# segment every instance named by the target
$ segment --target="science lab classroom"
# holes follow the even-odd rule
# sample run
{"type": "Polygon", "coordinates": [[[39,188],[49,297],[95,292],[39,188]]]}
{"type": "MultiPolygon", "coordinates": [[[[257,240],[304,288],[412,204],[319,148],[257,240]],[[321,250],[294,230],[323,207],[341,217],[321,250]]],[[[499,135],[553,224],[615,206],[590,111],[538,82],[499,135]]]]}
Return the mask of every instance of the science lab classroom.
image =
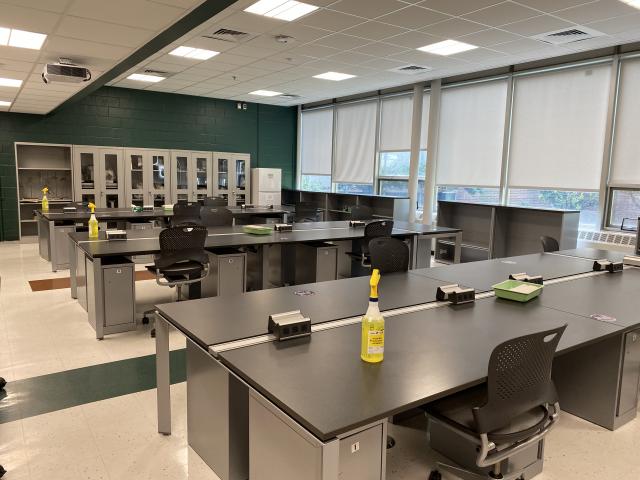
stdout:
{"type": "Polygon", "coordinates": [[[0,478],[15,480],[640,480],[640,0],[0,0],[0,478]]]}

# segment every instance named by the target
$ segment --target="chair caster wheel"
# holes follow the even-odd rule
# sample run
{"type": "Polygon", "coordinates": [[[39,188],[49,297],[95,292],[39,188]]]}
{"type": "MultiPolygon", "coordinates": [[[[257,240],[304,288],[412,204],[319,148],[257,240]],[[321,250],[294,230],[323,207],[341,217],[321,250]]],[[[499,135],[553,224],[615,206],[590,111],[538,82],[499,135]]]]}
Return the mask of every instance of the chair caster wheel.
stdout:
{"type": "Polygon", "coordinates": [[[151,338],[155,338],[156,336],[156,332],[155,328],[151,330],[150,334],[151,338]]]}
{"type": "Polygon", "coordinates": [[[4,476],[6,472],[6,471],[0,464],[0,478],[4,476]]]}
{"type": "Polygon", "coordinates": [[[5,379],[1,377],[0,378],[0,390],[3,390],[7,383],[5,379]]]}
{"type": "Polygon", "coordinates": [[[392,449],[396,444],[396,442],[394,438],[388,435],[386,441],[386,449],[392,449]]]}
{"type": "Polygon", "coordinates": [[[150,319],[145,315],[142,319],[142,324],[144,325],[148,325],[150,323],[150,319]]]}
{"type": "Polygon", "coordinates": [[[428,480],[442,480],[442,476],[440,472],[437,470],[432,470],[428,478],[428,480]]]}

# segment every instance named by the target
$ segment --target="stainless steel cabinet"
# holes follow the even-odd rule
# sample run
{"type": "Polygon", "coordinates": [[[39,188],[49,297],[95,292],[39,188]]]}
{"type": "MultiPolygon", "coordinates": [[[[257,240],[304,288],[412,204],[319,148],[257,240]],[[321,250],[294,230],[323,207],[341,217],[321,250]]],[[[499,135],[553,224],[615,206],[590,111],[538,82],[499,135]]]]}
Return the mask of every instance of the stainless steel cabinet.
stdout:
{"type": "Polygon", "coordinates": [[[174,202],[181,201],[187,201],[194,202],[205,198],[212,195],[212,154],[208,152],[176,151],[171,151],[171,169],[172,173],[171,182],[172,199],[174,202]]]}
{"type": "Polygon", "coordinates": [[[126,197],[127,205],[133,204],[138,206],[149,205],[159,207],[167,203],[172,203],[170,184],[171,167],[169,151],[146,149],[125,149],[126,197]]]}
{"type": "Polygon", "coordinates": [[[91,202],[100,208],[120,208],[124,206],[124,179],[123,150],[116,148],[107,148],[91,146],[73,146],[74,192],[74,200],[85,203],[91,202]]]}
{"type": "Polygon", "coordinates": [[[213,152],[213,176],[214,180],[213,189],[213,195],[227,198],[229,206],[236,206],[248,203],[250,190],[250,154],[213,152]]]}

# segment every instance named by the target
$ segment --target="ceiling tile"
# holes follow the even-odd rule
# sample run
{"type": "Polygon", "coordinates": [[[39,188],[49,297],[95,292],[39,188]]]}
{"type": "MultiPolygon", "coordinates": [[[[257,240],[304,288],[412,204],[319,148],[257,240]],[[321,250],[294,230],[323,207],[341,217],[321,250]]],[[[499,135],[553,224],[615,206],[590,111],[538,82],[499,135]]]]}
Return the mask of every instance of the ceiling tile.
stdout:
{"type": "Polygon", "coordinates": [[[332,35],[325,37],[314,42],[314,45],[319,45],[331,47],[343,50],[347,50],[359,47],[371,42],[368,40],[340,33],[337,33],[332,35]]]}
{"type": "Polygon", "coordinates": [[[103,44],[90,41],[74,39],[56,36],[51,36],[46,43],[45,51],[48,53],[71,58],[85,64],[91,64],[91,59],[99,58],[113,60],[118,60],[123,58],[132,52],[132,48],[103,44]]]}
{"type": "Polygon", "coordinates": [[[424,32],[433,35],[449,39],[477,32],[486,29],[486,26],[466,20],[458,18],[454,18],[420,29],[424,32]]]}
{"type": "Polygon", "coordinates": [[[291,24],[280,26],[271,32],[273,35],[281,34],[290,36],[299,42],[308,42],[316,40],[332,33],[331,31],[315,28],[300,24],[295,23],[291,24]]]}
{"type": "Polygon", "coordinates": [[[503,0],[454,0],[456,1],[448,0],[426,0],[420,3],[420,6],[428,7],[434,10],[456,16],[460,16],[501,2],[503,0]]]}
{"type": "Polygon", "coordinates": [[[28,8],[33,8],[35,9],[58,13],[63,13],[65,9],[71,0],[45,0],[47,1],[39,0],[0,0],[0,4],[15,5],[28,8]]]}
{"type": "Polygon", "coordinates": [[[280,20],[279,20],[245,12],[237,12],[223,19],[220,23],[213,25],[211,31],[215,31],[221,28],[231,29],[254,34],[264,33],[273,30],[284,23],[280,20]]]}
{"type": "Polygon", "coordinates": [[[305,25],[332,31],[338,31],[355,26],[366,21],[366,19],[359,17],[332,11],[328,10],[319,10],[311,14],[302,18],[299,22],[305,25]]]}
{"type": "Polygon", "coordinates": [[[519,4],[540,10],[544,12],[552,12],[592,2],[596,0],[516,0],[519,4]]]}
{"type": "Polygon", "coordinates": [[[379,21],[406,28],[415,29],[424,27],[450,18],[448,15],[417,6],[411,6],[387,15],[378,18],[379,21]]]}
{"type": "Polygon", "coordinates": [[[53,32],[56,25],[60,18],[58,14],[41,10],[36,10],[15,5],[2,5],[0,8],[0,26],[4,27],[20,29],[35,32],[49,34],[53,32]]]}
{"type": "Polygon", "coordinates": [[[638,13],[638,10],[623,3],[617,0],[601,0],[596,2],[556,12],[555,15],[572,22],[579,24],[584,24],[616,17],[624,15],[632,15],[638,13]]]}
{"type": "MultiPolygon", "coordinates": [[[[10,59],[2,58],[0,56],[0,69],[8,71],[17,72],[30,72],[34,66],[33,63],[10,59]]],[[[4,50],[0,49],[0,53],[4,50]]]]}
{"type": "Polygon", "coordinates": [[[522,37],[511,33],[496,29],[490,29],[470,35],[459,37],[459,40],[473,45],[487,47],[520,39],[522,37]]]}
{"type": "Polygon", "coordinates": [[[640,30],[640,12],[638,14],[610,19],[589,24],[589,27],[610,35],[615,35],[623,32],[640,30]]]}
{"type": "Polygon", "coordinates": [[[523,39],[501,44],[494,47],[494,49],[506,53],[519,55],[528,51],[532,51],[542,49],[546,44],[545,43],[530,39],[524,39],[523,39]]]}
{"type": "Polygon", "coordinates": [[[407,5],[397,0],[371,1],[373,0],[341,0],[330,5],[329,9],[338,11],[372,19],[392,12],[401,9],[407,5]]]}
{"type": "MultiPolygon", "coordinates": [[[[244,44],[236,47],[223,54],[227,56],[230,55],[234,56],[239,55],[247,57],[256,58],[264,58],[279,52],[274,48],[259,47],[255,45],[244,44]]],[[[222,61],[226,61],[221,58],[220,59],[222,61]]]]}
{"type": "Polygon", "coordinates": [[[330,59],[336,61],[341,62],[347,64],[354,65],[363,64],[375,58],[370,55],[348,51],[330,57],[330,59]]]}
{"type": "Polygon", "coordinates": [[[525,36],[532,36],[562,29],[573,26],[573,24],[549,15],[541,15],[543,16],[536,17],[522,21],[504,25],[501,28],[510,32],[525,36]]]}
{"type": "Polygon", "coordinates": [[[385,59],[378,58],[363,64],[365,66],[369,66],[383,70],[388,70],[402,66],[406,65],[407,63],[399,60],[385,59]]]}
{"type": "Polygon", "coordinates": [[[408,50],[406,47],[398,46],[380,42],[379,42],[366,45],[353,50],[355,52],[356,52],[383,57],[394,54],[402,53],[408,50]]]}
{"type": "Polygon", "coordinates": [[[96,20],[67,16],[62,19],[56,30],[56,35],[78,39],[90,39],[95,42],[128,47],[137,47],[152,38],[156,32],[141,29],[97,21],[96,20]]]}
{"type": "Polygon", "coordinates": [[[173,6],[185,9],[190,9],[196,6],[202,2],[202,0],[150,0],[155,3],[166,5],[173,6]]]}
{"type": "Polygon", "coordinates": [[[315,59],[315,57],[301,54],[297,53],[297,51],[288,51],[283,53],[282,53],[269,57],[269,60],[276,61],[289,64],[291,66],[304,64],[315,59]]]}
{"type": "Polygon", "coordinates": [[[147,29],[157,30],[167,26],[184,13],[183,9],[152,3],[146,0],[81,0],[74,1],[68,10],[66,14],[82,17],[147,29]]]}
{"type": "Polygon", "coordinates": [[[399,34],[408,32],[409,30],[399,27],[375,21],[370,21],[342,31],[342,33],[352,35],[371,40],[381,40],[399,34]]]}
{"type": "Polygon", "coordinates": [[[441,40],[440,38],[421,32],[416,31],[412,31],[407,33],[392,37],[387,39],[384,43],[388,43],[414,49],[435,43],[441,40]]]}
{"type": "Polygon", "coordinates": [[[464,16],[468,19],[489,26],[498,26],[523,20],[539,15],[538,11],[510,2],[504,2],[502,3],[464,16]]]}
{"type": "Polygon", "coordinates": [[[255,58],[248,57],[242,56],[227,52],[222,53],[216,57],[220,62],[229,64],[238,65],[247,65],[254,62],[255,58]]]}
{"type": "Polygon", "coordinates": [[[296,48],[290,51],[293,54],[303,55],[308,57],[323,58],[332,55],[334,55],[342,51],[339,49],[313,44],[308,44],[296,48]]]}
{"type": "Polygon", "coordinates": [[[456,55],[456,58],[476,63],[481,63],[489,61],[493,61],[505,57],[506,55],[505,53],[492,50],[484,48],[478,48],[470,51],[462,52],[456,55]]]}
{"type": "Polygon", "coordinates": [[[36,62],[40,55],[40,51],[28,49],[10,47],[6,46],[0,46],[0,58],[12,61],[27,62],[36,62]]]}
{"type": "MultiPolygon", "coordinates": [[[[235,47],[237,45],[233,43],[205,37],[200,35],[179,42],[175,42],[169,47],[165,49],[166,54],[178,46],[184,45],[186,46],[210,50],[219,52],[223,52],[235,47]]],[[[212,33],[211,31],[206,33],[212,33]]]]}

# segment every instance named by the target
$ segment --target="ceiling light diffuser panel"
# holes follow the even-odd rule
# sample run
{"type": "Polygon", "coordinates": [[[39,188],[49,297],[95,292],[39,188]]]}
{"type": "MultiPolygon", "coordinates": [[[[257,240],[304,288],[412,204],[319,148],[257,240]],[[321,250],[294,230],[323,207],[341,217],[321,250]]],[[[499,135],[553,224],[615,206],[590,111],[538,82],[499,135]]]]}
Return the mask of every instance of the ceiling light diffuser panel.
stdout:
{"type": "Polygon", "coordinates": [[[447,40],[432,44],[422,47],[418,48],[418,50],[438,55],[446,56],[451,55],[478,48],[477,46],[454,40],[447,40]]]}
{"type": "Polygon", "coordinates": [[[282,92],[271,91],[267,90],[257,90],[249,93],[250,95],[254,95],[268,97],[272,97],[282,95],[282,92]]]}
{"type": "Polygon", "coordinates": [[[48,35],[8,28],[0,27],[0,45],[21,48],[40,50],[48,35]]]}
{"type": "Polygon", "coordinates": [[[353,78],[356,76],[354,75],[330,71],[322,74],[316,75],[313,77],[320,79],[336,81],[340,81],[348,79],[353,78]]]}
{"type": "Polygon", "coordinates": [[[165,77],[158,76],[145,74],[132,74],[127,77],[127,79],[132,80],[151,83],[156,83],[161,81],[165,79],[165,77]]]}
{"type": "Polygon", "coordinates": [[[318,9],[320,7],[293,0],[260,0],[244,10],[246,12],[287,21],[292,21],[310,13],[318,9]]]}
{"type": "Polygon", "coordinates": [[[220,52],[209,50],[190,47],[185,46],[181,46],[168,53],[171,55],[187,58],[201,60],[207,60],[219,54],[220,52]]]}
{"type": "Polygon", "coordinates": [[[12,103],[8,101],[4,101],[0,100],[0,107],[9,107],[11,104],[12,103]]]}
{"type": "Polygon", "coordinates": [[[13,79],[5,78],[0,78],[0,87],[6,87],[19,88],[22,84],[22,80],[13,79]]]}

